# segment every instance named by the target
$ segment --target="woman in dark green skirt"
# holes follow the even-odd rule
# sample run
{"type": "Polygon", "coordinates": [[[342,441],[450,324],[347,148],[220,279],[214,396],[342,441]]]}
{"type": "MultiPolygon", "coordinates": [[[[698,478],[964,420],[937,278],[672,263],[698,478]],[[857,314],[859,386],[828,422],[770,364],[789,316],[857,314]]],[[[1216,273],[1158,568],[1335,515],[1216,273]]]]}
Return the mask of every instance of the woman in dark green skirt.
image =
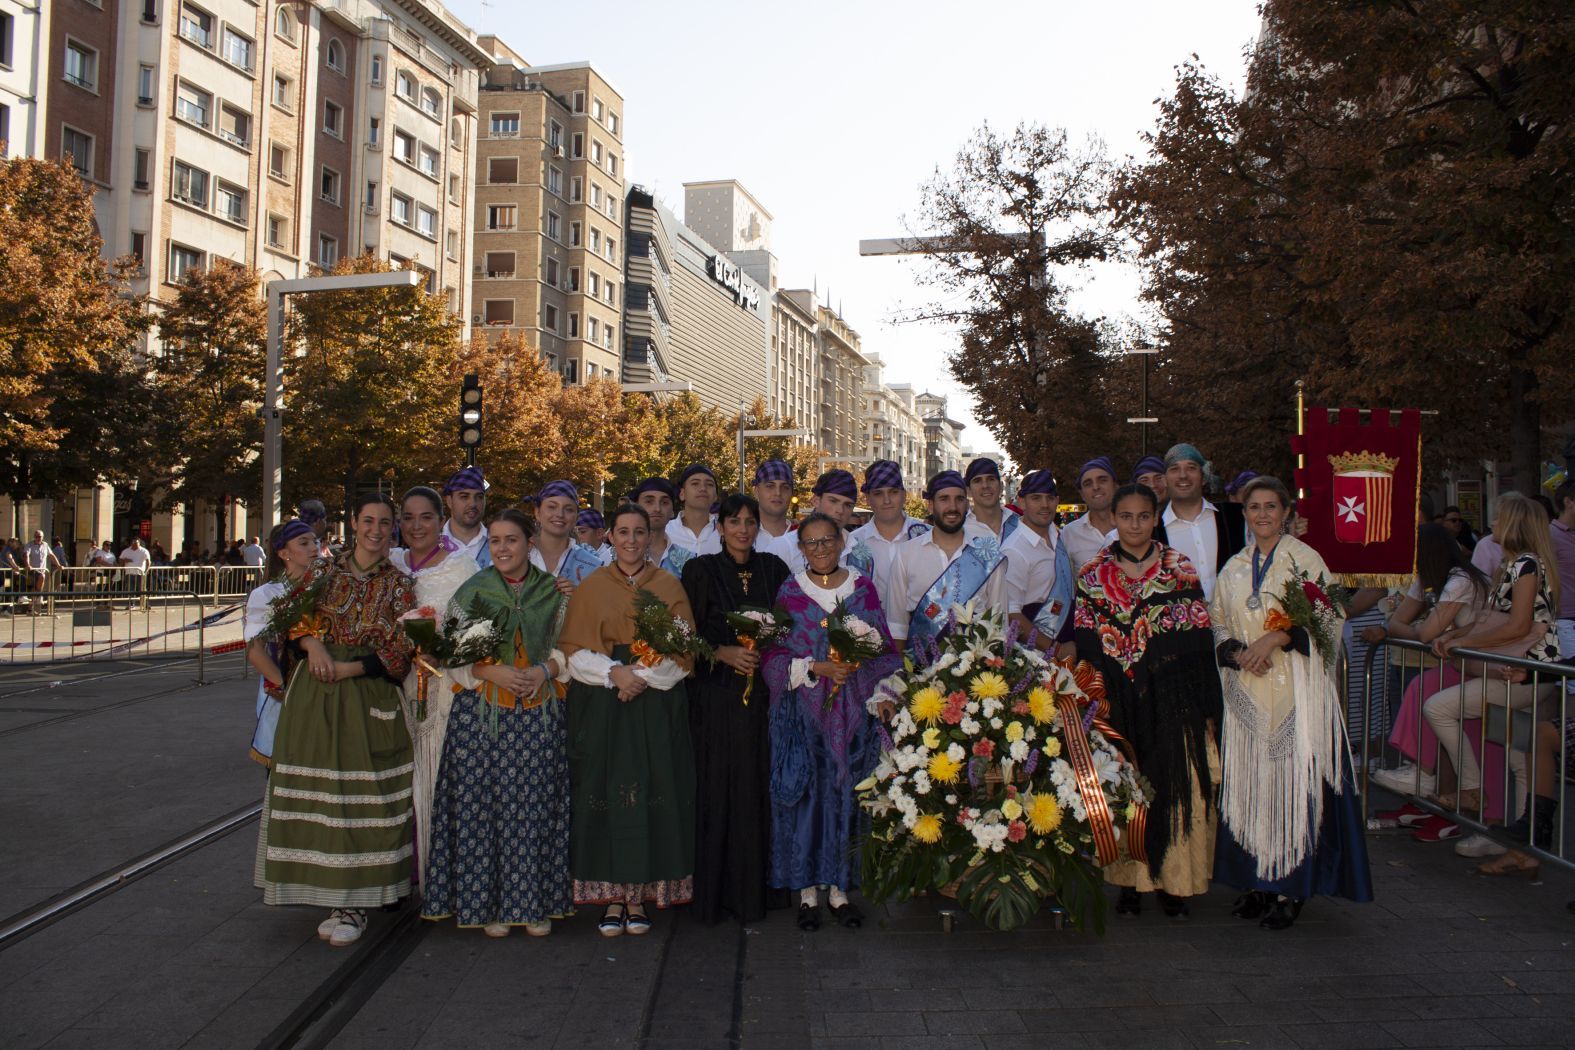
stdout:
{"type": "Polygon", "coordinates": [[[558,646],[568,659],[572,682],[567,695],[572,808],[571,861],[577,903],[607,905],[599,930],[605,936],[648,933],[651,923],[644,909],[647,902],[661,908],[691,900],[694,857],[694,766],[684,682],[692,661],[663,659],[651,667],[639,666],[629,654],[635,640],[634,598],[642,588],[660,597],[676,616],[694,626],[688,598],[676,578],[645,560],[650,534],[648,515],[637,506],[623,505],[612,516],[609,534],[616,560],[586,577],[571,597],[558,646]]]}
{"type": "Polygon", "coordinates": [[[393,903],[410,893],[412,746],[401,708],[400,686],[410,666],[412,647],[397,619],[414,605],[413,582],[387,561],[395,512],[390,498],[378,492],[358,498],[354,511],[355,546],[311,574],[303,585],[321,587],[314,607],[290,631],[289,647],[299,650],[277,726],[272,770],[260,830],[255,879],[269,905],[311,905],[333,909],[317,933],[336,947],[355,943],[366,926],[366,909],[393,903]]]}

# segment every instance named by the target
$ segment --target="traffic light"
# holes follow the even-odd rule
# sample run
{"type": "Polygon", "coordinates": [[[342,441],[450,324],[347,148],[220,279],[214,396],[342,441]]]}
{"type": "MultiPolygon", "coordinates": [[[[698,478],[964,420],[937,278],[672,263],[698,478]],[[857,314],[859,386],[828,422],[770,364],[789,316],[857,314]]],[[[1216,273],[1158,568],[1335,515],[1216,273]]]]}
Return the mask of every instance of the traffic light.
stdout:
{"type": "Polygon", "coordinates": [[[482,439],[482,389],[477,375],[473,373],[464,375],[460,397],[459,418],[459,443],[466,453],[468,465],[474,465],[477,451],[482,439]]]}

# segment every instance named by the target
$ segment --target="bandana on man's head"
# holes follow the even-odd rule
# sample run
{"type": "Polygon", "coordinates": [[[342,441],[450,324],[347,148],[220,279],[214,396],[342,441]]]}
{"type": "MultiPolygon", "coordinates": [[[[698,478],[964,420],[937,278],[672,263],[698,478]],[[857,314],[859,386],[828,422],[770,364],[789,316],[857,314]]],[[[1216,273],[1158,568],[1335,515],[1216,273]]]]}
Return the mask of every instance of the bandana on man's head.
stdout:
{"type": "Polygon", "coordinates": [[[1251,480],[1261,475],[1258,472],[1251,470],[1242,470],[1225,487],[1226,495],[1233,495],[1241,490],[1251,480]]]}
{"type": "Polygon", "coordinates": [[[695,463],[687,467],[681,474],[676,486],[681,489],[690,478],[702,474],[711,478],[715,483],[715,476],[711,470],[703,464],[695,463]]]}
{"type": "Polygon", "coordinates": [[[1190,461],[1195,463],[1206,472],[1208,468],[1207,461],[1201,452],[1192,444],[1183,442],[1172,446],[1167,452],[1164,458],[1164,462],[1167,469],[1181,462],[1190,461]]]}
{"type": "Polygon", "coordinates": [[[878,460],[870,464],[866,471],[862,491],[868,493],[880,488],[888,488],[905,489],[901,468],[894,460],[878,460]]]}
{"type": "Polygon", "coordinates": [[[602,529],[606,527],[604,519],[601,513],[593,509],[584,509],[578,514],[575,527],[580,528],[602,529]]]}
{"type": "Polygon", "coordinates": [[[1114,479],[1116,474],[1112,460],[1108,456],[1102,455],[1093,458],[1082,465],[1078,473],[1078,487],[1081,487],[1082,482],[1088,473],[1094,470],[1103,470],[1114,479]]]}
{"type": "Polygon", "coordinates": [[[294,539],[301,536],[314,534],[312,528],[306,521],[299,519],[292,519],[284,523],[273,544],[273,548],[276,552],[283,550],[286,545],[294,539]]]}
{"type": "Polygon", "coordinates": [[[1024,478],[1019,487],[1019,495],[1038,494],[1057,494],[1057,484],[1051,471],[1046,469],[1032,471],[1024,478]]]}
{"type": "Polygon", "coordinates": [[[951,488],[956,488],[966,492],[968,487],[961,474],[954,470],[946,470],[938,473],[930,479],[923,493],[923,497],[927,500],[933,500],[941,491],[951,488]]]}
{"type": "Polygon", "coordinates": [[[1148,474],[1163,474],[1166,469],[1165,461],[1157,456],[1152,455],[1144,457],[1134,466],[1133,475],[1134,480],[1148,474]]]}
{"type": "Polygon", "coordinates": [[[829,495],[843,496],[851,501],[857,502],[858,491],[856,480],[850,472],[842,469],[833,469],[822,474],[817,480],[812,490],[814,496],[829,495]]]}
{"type": "Polygon", "coordinates": [[[489,488],[480,468],[473,466],[466,466],[452,475],[445,485],[443,491],[444,496],[460,491],[471,491],[484,492],[489,488]]]}
{"type": "Polygon", "coordinates": [[[663,477],[650,477],[640,481],[627,497],[630,503],[637,502],[641,495],[648,492],[657,492],[663,494],[676,503],[677,495],[675,487],[663,477]]]}
{"type": "Polygon", "coordinates": [[[999,480],[1001,475],[998,465],[990,458],[980,458],[971,461],[968,465],[964,476],[965,482],[970,483],[977,478],[983,476],[994,476],[999,480]]]}
{"type": "Polygon", "coordinates": [[[327,512],[320,500],[306,500],[300,505],[298,518],[309,525],[325,521],[327,517],[327,512]]]}
{"type": "Polygon", "coordinates": [[[781,481],[792,484],[794,480],[793,468],[786,461],[779,459],[768,459],[758,465],[753,477],[752,485],[758,486],[764,483],[781,481]]]}

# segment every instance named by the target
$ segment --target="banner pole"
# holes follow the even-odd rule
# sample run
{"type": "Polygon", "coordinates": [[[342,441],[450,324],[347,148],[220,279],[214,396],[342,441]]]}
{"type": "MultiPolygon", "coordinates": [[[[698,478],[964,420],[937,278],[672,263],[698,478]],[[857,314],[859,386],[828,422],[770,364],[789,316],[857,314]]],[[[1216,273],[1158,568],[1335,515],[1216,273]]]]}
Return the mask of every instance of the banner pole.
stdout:
{"type": "MultiPolygon", "coordinates": [[[[1304,380],[1298,379],[1295,384],[1296,388],[1296,414],[1297,436],[1301,437],[1305,434],[1304,423],[1304,380]]],[[[1297,460],[1298,477],[1302,476],[1305,466],[1305,455],[1298,451],[1297,460]]],[[[1299,484],[1296,490],[1296,496],[1299,503],[1304,498],[1305,492],[1299,484]]]]}

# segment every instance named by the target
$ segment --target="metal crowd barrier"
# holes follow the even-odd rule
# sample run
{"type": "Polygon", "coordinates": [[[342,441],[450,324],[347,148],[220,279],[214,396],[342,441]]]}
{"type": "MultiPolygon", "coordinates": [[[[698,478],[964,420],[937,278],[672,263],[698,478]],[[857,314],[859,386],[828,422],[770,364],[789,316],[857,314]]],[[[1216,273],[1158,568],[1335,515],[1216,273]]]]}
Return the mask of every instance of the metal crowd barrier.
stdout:
{"type": "MultiPolygon", "coordinates": [[[[1416,704],[1415,725],[1418,750],[1410,803],[1451,820],[1465,828],[1575,872],[1565,832],[1571,817],[1567,803],[1569,762],[1567,724],[1570,717],[1571,682],[1575,680],[1575,666],[1506,656],[1478,650],[1456,649],[1448,662],[1462,678],[1464,703],[1455,742],[1457,755],[1471,746],[1464,723],[1477,721],[1476,737],[1479,770],[1493,745],[1503,749],[1501,823],[1487,823],[1488,798],[1485,773],[1474,814],[1461,810],[1458,786],[1454,791],[1455,805],[1448,809],[1422,794],[1421,732],[1427,725],[1423,709],[1427,698],[1446,687],[1423,689],[1422,703],[1416,704]],[[1539,764],[1546,761],[1536,747],[1537,727],[1549,721],[1557,728],[1557,747],[1552,757],[1557,807],[1553,840],[1547,848],[1510,839],[1504,832],[1521,814],[1520,800],[1534,801],[1539,764]],[[1511,750],[1528,752],[1523,796],[1516,795],[1516,783],[1509,759],[1511,750]],[[1514,684],[1531,685],[1530,706],[1512,707],[1514,684]],[[1511,683],[1497,674],[1499,668],[1518,669],[1526,673],[1525,683],[1511,683]],[[1467,667],[1485,664],[1486,677],[1467,677],[1467,667]]],[[[1447,664],[1432,653],[1429,643],[1391,638],[1370,647],[1365,661],[1363,723],[1360,757],[1363,816],[1367,816],[1374,729],[1382,733],[1378,748],[1384,762],[1401,753],[1390,742],[1391,725],[1388,711],[1374,721],[1373,662],[1381,656],[1388,665],[1390,650],[1399,651],[1398,673],[1401,697],[1412,678],[1447,664]]],[[[1441,742],[1432,757],[1435,773],[1447,756],[1441,742]]]]}
{"type": "MultiPolygon", "coordinates": [[[[196,594],[212,605],[228,600],[241,600],[264,579],[262,567],[194,565],[190,566],[151,566],[140,574],[125,566],[74,566],[50,570],[42,590],[50,595],[48,609],[53,614],[57,605],[74,606],[84,601],[95,602],[108,598],[134,603],[144,611],[153,604],[184,601],[186,595],[196,594]]],[[[26,571],[4,570],[3,604],[8,607],[27,602],[22,596],[29,589],[26,571]]]]}
{"type": "Polygon", "coordinates": [[[31,593],[28,605],[8,608],[9,615],[0,617],[0,667],[74,660],[106,661],[154,655],[196,655],[198,680],[204,677],[210,607],[206,597],[192,590],[169,595],[176,600],[140,606],[115,593],[96,595],[79,591],[47,591],[31,593]]]}

